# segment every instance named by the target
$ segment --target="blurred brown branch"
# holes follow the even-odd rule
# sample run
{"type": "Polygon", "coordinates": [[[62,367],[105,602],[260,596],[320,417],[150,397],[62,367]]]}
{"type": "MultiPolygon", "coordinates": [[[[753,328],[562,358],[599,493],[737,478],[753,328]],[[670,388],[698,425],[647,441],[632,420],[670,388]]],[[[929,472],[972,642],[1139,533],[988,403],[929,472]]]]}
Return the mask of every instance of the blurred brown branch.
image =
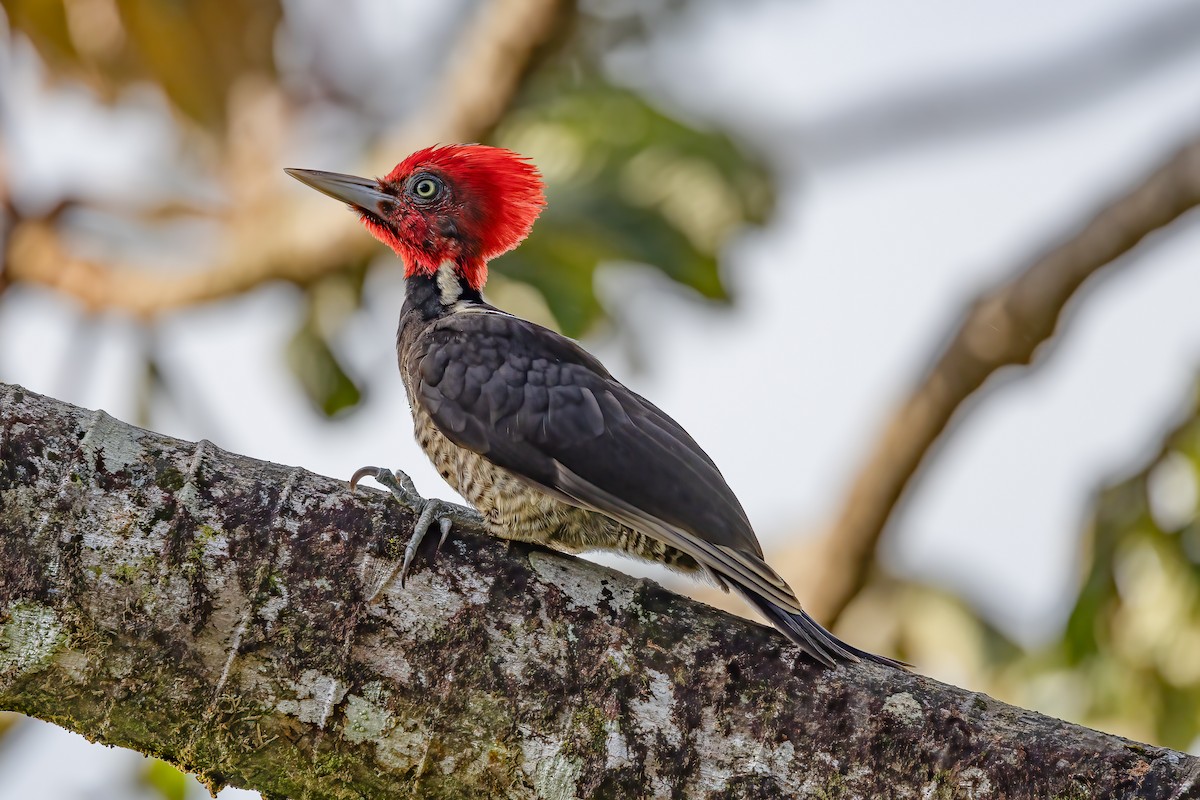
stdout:
{"type": "Polygon", "coordinates": [[[0,295],[6,290],[9,284],[7,259],[8,247],[12,230],[16,223],[17,214],[10,197],[8,174],[8,164],[7,149],[0,143],[0,295]]]}
{"type": "MultiPolygon", "coordinates": [[[[72,256],[53,227],[43,221],[18,222],[8,242],[5,275],[9,281],[45,285],[77,299],[87,310],[119,310],[145,319],[173,310],[246,292],[265,282],[277,280],[305,283],[367,257],[372,243],[358,231],[347,214],[332,236],[326,223],[314,224],[303,216],[309,198],[288,201],[275,192],[266,197],[259,186],[237,199],[253,202],[254,208],[235,208],[229,216],[231,229],[225,257],[212,267],[191,273],[161,272],[72,256]]],[[[373,167],[387,168],[408,151],[433,142],[469,141],[483,138],[497,124],[515,96],[541,45],[563,26],[575,7],[567,0],[500,0],[483,4],[462,37],[440,89],[430,92],[434,105],[395,136],[387,138],[368,160],[373,167]]]]}
{"type": "MultiPolygon", "coordinates": [[[[991,375],[1007,365],[1030,365],[1041,345],[1053,337],[1064,308],[1087,279],[1114,263],[1148,235],[1168,225],[1200,203],[1200,140],[1193,141],[1176,153],[1137,186],[1099,211],[1075,234],[1033,260],[1012,279],[987,292],[975,301],[924,379],[896,411],[849,492],[839,519],[828,536],[825,561],[815,593],[806,600],[819,618],[834,621],[864,585],[873,564],[877,543],[895,507],[948,425],[991,375]]],[[[805,560],[783,557],[782,563],[805,560]]]]}

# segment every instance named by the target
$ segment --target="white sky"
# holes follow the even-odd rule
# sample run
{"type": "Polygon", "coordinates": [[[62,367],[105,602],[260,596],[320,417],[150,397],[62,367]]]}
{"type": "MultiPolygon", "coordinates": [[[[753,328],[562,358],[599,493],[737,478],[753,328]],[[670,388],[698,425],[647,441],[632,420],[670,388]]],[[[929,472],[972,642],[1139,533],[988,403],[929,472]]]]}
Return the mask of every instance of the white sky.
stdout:
{"type": "MultiPolygon", "coordinates": [[[[969,297],[1016,266],[1200,129],[1200,49],[1124,85],[1118,91],[996,135],[969,136],[850,162],[823,160],[821,147],[801,152],[802,133],[869,101],[924,86],[1037,62],[1185,0],[1128,3],[1110,0],[872,3],[779,1],[703,6],[642,54],[626,54],[616,65],[692,115],[746,128],[784,170],[779,212],[769,230],[744,237],[732,252],[729,276],[740,303],[727,314],[634,283],[616,290],[630,306],[650,368],[634,375],[616,345],[596,348],[619,376],[678,418],[717,461],[754,521],[768,551],[825,524],[891,408],[905,392],[969,297]],[[723,392],[727,370],[743,389],[723,392]]],[[[1135,264],[1093,287],[1043,370],[994,391],[957,433],[895,525],[886,550],[893,569],[960,589],[1020,642],[1036,643],[1058,630],[1074,585],[1079,528],[1091,491],[1147,453],[1182,402],[1200,367],[1200,227],[1192,220],[1138,255],[1135,264]]],[[[184,313],[163,325],[169,371],[206,407],[212,426],[170,407],[159,409],[156,428],[188,439],[206,436],[227,449],[345,477],[365,462],[404,466],[427,495],[448,493],[410,439],[410,422],[390,347],[402,291],[395,271],[375,270],[369,307],[342,342],[360,369],[384,372],[362,413],[336,425],[319,424],[287,374],[280,354],[299,313],[288,288],[270,287],[226,305],[184,313]]],[[[127,383],[136,368],[136,332],[116,318],[101,323],[90,381],[73,387],[59,372],[70,338],[80,336],[71,308],[47,293],[17,288],[0,297],[0,379],[131,418],[127,383]]],[[[12,171],[42,178],[64,167],[56,153],[77,152],[86,136],[88,161],[102,177],[117,176],[128,160],[163,158],[169,150],[151,131],[146,148],[128,145],[128,125],[98,122],[84,103],[59,100],[14,120],[12,171]]],[[[67,735],[46,728],[0,754],[0,797],[101,797],[106,767],[53,770],[27,752],[34,747],[85,762],[67,735]]],[[[299,191],[281,174],[279,192],[299,191]]]]}

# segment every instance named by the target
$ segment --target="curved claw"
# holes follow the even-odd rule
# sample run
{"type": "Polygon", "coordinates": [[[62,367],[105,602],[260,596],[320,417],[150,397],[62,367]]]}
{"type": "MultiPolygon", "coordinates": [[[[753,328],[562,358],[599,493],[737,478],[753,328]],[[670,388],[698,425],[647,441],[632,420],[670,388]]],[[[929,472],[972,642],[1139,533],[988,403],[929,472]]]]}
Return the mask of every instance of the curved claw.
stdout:
{"type": "Polygon", "coordinates": [[[432,524],[436,519],[440,532],[440,537],[434,552],[438,553],[446,540],[455,522],[472,521],[478,516],[474,510],[438,499],[430,499],[424,501],[409,540],[406,545],[398,577],[402,588],[405,584],[406,575],[420,545],[432,524]]]}
{"type": "Polygon", "coordinates": [[[435,552],[440,551],[455,523],[478,527],[483,525],[483,519],[475,509],[436,499],[425,499],[417,491],[414,483],[407,474],[399,470],[394,472],[385,468],[367,466],[356,471],[350,481],[351,491],[363,477],[371,477],[390,491],[397,501],[417,512],[417,519],[405,548],[398,572],[400,585],[404,586],[406,577],[420,545],[432,524],[436,519],[440,532],[440,538],[435,552]]]}
{"type": "Polygon", "coordinates": [[[369,477],[390,491],[400,502],[418,511],[422,508],[425,500],[418,492],[412,479],[404,472],[399,470],[393,471],[386,468],[371,466],[364,466],[355,471],[349,482],[350,490],[354,491],[358,483],[365,477],[369,477]]]}
{"type": "Polygon", "coordinates": [[[377,477],[383,468],[372,466],[364,466],[355,471],[349,481],[349,488],[352,493],[356,490],[357,484],[365,477],[377,477]]]}
{"type": "Polygon", "coordinates": [[[437,546],[435,549],[435,553],[440,552],[440,550],[444,544],[451,530],[454,521],[449,516],[443,516],[439,521],[439,525],[441,533],[437,546]]]}
{"type": "Polygon", "coordinates": [[[441,503],[437,499],[426,500],[421,510],[418,519],[414,526],[410,537],[405,549],[402,563],[399,573],[399,586],[404,587],[407,574],[418,548],[435,517],[441,503]]]}

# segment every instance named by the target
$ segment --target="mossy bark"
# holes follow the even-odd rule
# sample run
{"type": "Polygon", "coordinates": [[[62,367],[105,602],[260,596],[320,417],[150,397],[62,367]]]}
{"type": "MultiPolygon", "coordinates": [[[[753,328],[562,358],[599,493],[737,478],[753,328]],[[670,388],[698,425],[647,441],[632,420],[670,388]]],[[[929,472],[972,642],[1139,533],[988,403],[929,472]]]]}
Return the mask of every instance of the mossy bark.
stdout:
{"type": "Polygon", "coordinates": [[[0,383],[0,707],[47,719],[98,741],[151,753],[198,774],[213,788],[229,783],[288,798],[477,797],[548,798],[1178,798],[1195,796],[1200,763],[1192,757],[1080,728],[914,675],[869,664],[826,670],[809,663],[774,632],[575,558],[458,531],[437,556],[423,549],[405,588],[395,582],[391,534],[409,529],[413,515],[379,491],[352,493],[339,481],[169,438],[0,383]]]}

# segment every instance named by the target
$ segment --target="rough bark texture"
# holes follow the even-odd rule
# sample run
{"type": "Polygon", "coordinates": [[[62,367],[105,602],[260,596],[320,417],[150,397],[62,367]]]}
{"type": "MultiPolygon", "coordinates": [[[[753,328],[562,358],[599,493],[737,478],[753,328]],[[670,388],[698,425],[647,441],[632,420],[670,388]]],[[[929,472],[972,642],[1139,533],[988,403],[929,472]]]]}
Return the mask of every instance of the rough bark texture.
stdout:
{"type": "Polygon", "coordinates": [[[259,789],[269,797],[764,798],[1178,798],[1195,796],[1200,762],[1185,755],[1080,728],[914,675],[871,664],[823,670],[806,661],[774,632],[578,559],[460,532],[435,559],[424,550],[406,587],[388,580],[395,562],[377,545],[412,523],[412,515],[378,491],[350,494],[340,481],[143,431],[94,413],[0,383],[0,706],[59,723],[93,739],[154,754],[201,775],[213,788],[226,783],[259,789]]]}

